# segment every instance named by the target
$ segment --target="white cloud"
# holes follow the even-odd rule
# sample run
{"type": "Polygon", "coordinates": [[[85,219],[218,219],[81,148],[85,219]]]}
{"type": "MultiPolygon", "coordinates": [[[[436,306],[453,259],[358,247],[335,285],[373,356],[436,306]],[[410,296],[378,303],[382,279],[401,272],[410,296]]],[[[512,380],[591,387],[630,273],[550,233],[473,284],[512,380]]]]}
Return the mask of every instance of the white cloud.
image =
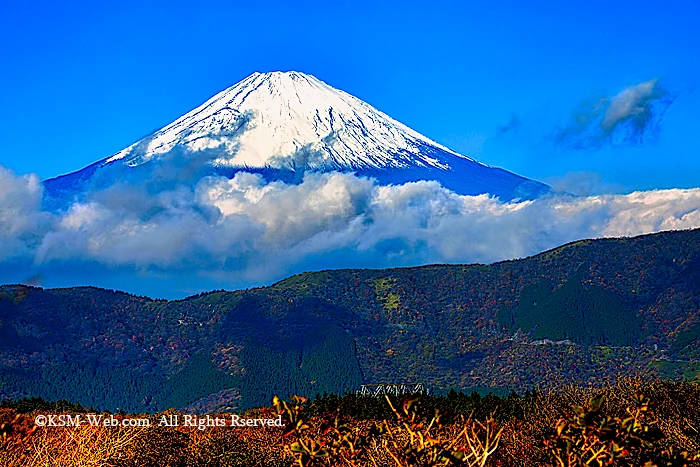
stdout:
{"type": "Polygon", "coordinates": [[[233,179],[206,176],[193,187],[183,184],[152,194],[141,185],[116,185],[92,194],[59,215],[40,211],[41,185],[35,176],[18,177],[0,168],[0,260],[22,256],[36,264],[49,266],[70,262],[89,262],[111,267],[128,267],[167,274],[172,271],[228,277],[234,287],[237,281],[266,281],[304,270],[356,266],[386,267],[441,262],[488,262],[531,255],[576,239],[609,236],[630,236],[666,230],[700,227],[700,189],[647,191],[623,195],[604,195],[581,197],[558,195],[525,202],[503,202],[488,196],[461,196],[429,181],[382,187],[368,179],[340,173],[307,173],[300,185],[266,181],[259,175],[239,172],[233,179]]]}
{"type": "Polygon", "coordinates": [[[650,105],[654,100],[662,97],[666,93],[660,88],[657,78],[625,88],[622,92],[611,98],[600,125],[606,131],[613,131],[615,127],[630,120],[637,121],[639,131],[641,131],[646,123],[651,117],[650,112],[651,112],[650,105]]]}
{"type": "Polygon", "coordinates": [[[42,185],[39,178],[35,175],[17,176],[9,170],[0,165],[0,261],[31,254],[33,249],[50,221],[51,215],[41,212],[40,208],[42,196],[42,185]]]}

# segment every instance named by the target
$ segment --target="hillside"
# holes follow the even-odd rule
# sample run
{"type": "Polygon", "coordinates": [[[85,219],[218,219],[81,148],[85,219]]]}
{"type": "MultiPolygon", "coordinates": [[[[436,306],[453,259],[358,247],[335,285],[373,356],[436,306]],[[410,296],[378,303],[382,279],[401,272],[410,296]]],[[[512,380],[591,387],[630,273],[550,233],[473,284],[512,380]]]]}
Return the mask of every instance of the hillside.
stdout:
{"type": "Polygon", "coordinates": [[[352,391],[364,383],[422,382],[437,392],[451,388],[464,389],[489,388],[520,391],[570,382],[595,386],[632,374],[697,379],[700,371],[700,229],[627,238],[579,241],[526,259],[486,265],[441,265],[389,270],[336,270],[297,275],[268,287],[231,292],[217,291],[171,302],[93,288],[45,289],[14,285],[0,287],[0,398],[39,396],[49,399],[66,399],[97,408],[154,411],[169,407],[190,407],[200,411],[268,404],[273,394],[307,394],[352,391]]]}

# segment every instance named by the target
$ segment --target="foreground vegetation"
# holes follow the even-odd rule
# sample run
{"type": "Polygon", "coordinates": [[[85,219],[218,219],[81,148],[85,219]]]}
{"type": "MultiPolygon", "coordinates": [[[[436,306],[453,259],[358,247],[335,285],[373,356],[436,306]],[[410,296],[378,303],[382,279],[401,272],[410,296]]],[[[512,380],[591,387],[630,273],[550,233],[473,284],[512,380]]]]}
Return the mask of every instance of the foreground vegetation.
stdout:
{"type": "MultiPolygon", "coordinates": [[[[683,466],[700,465],[700,385],[688,383],[624,379],[616,385],[600,389],[585,389],[571,386],[557,392],[501,397],[452,394],[446,396],[380,400],[348,396],[344,397],[324,396],[311,403],[295,396],[288,401],[276,398],[272,407],[247,413],[256,417],[283,417],[284,427],[221,427],[199,430],[193,427],[161,427],[157,426],[120,428],[72,427],[34,427],[34,418],[37,414],[86,412],[80,406],[61,403],[51,405],[37,399],[4,404],[0,411],[0,465],[9,467],[40,466],[198,467],[257,466],[431,466],[683,466]]],[[[149,418],[155,421],[164,414],[150,414],[149,418]]]]}

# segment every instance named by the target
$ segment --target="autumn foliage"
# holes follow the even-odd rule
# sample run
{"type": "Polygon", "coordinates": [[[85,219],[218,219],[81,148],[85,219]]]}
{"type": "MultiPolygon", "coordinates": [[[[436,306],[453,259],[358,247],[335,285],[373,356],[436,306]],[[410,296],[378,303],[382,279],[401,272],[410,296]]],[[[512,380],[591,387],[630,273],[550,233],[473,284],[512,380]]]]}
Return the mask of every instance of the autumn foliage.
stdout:
{"type": "MultiPolygon", "coordinates": [[[[562,467],[595,466],[700,466],[700,388],[697,384],[659,381],[649,382],[627,379],[614,386],[598,390],[568,387],[560,391],[520,398],[521,410],[505,418],[497,415],[475,418],[468,415],[443,413],[429,404],[427,398],[413,397],[404,399],[399,406],[387,399],[393,417],[375,420],[357,420],[337,411],[318,415],[311,401],[295,396],[286,401],[276,397],[272,407],[258,410],[249,416],[283,417],[285,427],[212,427],[202,431],[192,427],[162,427],[154,423],[147,427],[111,428],[86,426],[74,427],[36,427],[33,420],[38,411],[24,413],[23,406],[0,409],[0,465],[9,467],[42,466],[184,467],[265,466],[431,467],[438,466],[551,466],[562,467]]],[[[154,421],[162,414],[148,415],[154,421]]]]}

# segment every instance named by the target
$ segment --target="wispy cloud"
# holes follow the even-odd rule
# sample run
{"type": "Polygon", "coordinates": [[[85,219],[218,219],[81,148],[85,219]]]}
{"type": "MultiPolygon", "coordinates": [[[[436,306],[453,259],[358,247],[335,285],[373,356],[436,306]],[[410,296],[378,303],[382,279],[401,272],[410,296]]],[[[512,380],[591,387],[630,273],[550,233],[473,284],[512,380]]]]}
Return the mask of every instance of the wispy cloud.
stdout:
{"type": "Polygon", "coordinates": [[[557,129],[553,135],[555,144],[578,150],[594,149],[607,145],[637,145],[654,138],[659,129],[659,125],[665,112],[675,99],[675,95],[666,89],[659,79],[653,79],[626,88],[615,96],[589,100],[582,103],[564,126],[557,129]]]}
{"type": "Polygon", "coordinates": [[[600,174],[589,171],[571,171],[562,176],[549,177],[542,181],[546,183],[551,187],[553,191],[567,193],[579,196],[588,196],[619,192],[625,191],[623,187],[613,184],[604,182],[600,174]]]}

